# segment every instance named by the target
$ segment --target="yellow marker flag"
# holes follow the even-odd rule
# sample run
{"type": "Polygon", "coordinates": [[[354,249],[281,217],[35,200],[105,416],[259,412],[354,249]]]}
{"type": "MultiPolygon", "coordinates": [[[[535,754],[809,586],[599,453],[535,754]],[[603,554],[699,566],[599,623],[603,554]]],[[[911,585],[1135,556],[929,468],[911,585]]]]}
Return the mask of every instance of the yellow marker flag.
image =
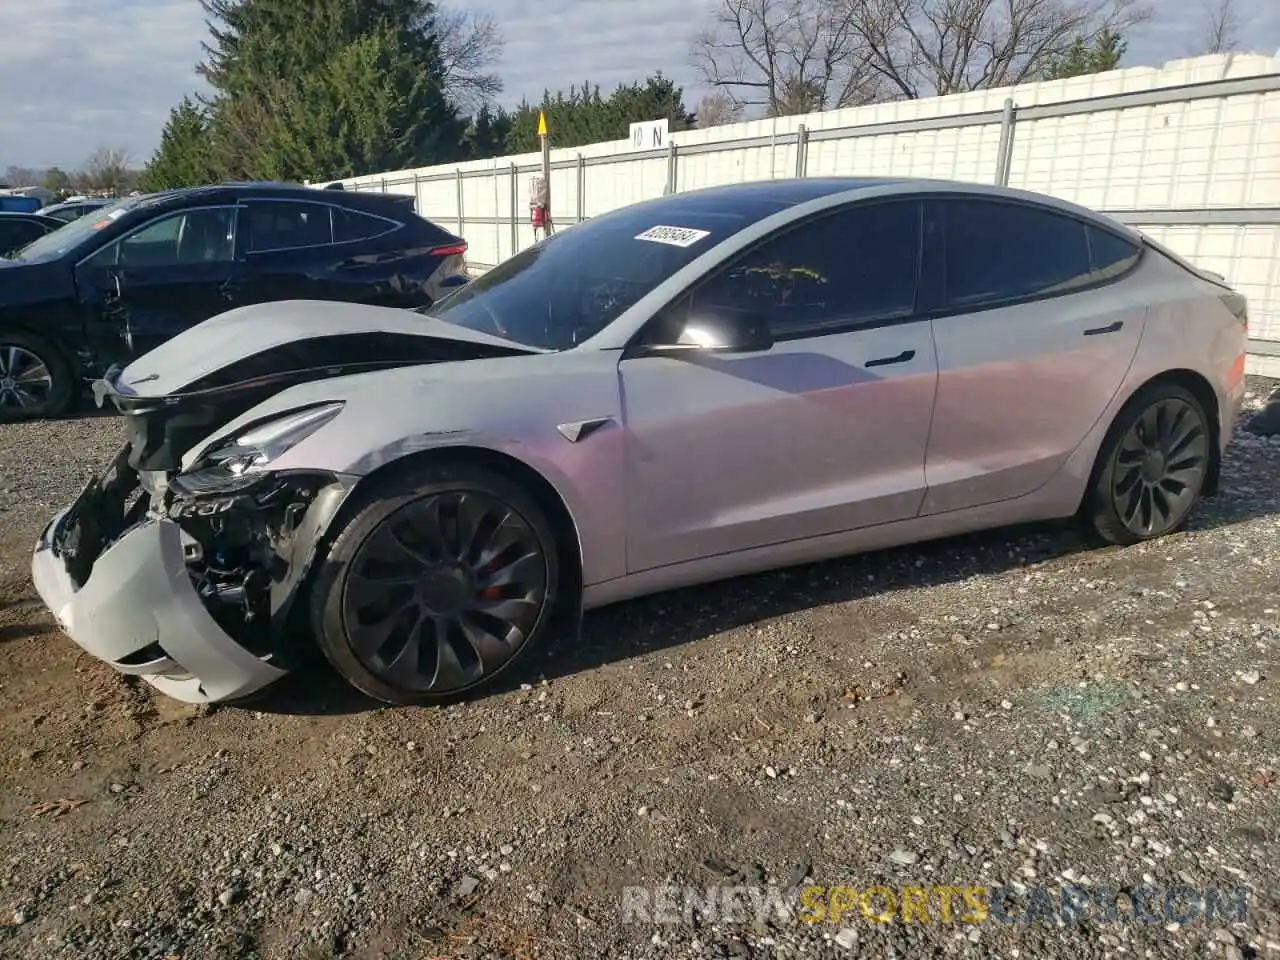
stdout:
{"type": "Polygon", "coordinates": [[[537,129],[537,136],[544,137],[548,135],[547,125],[544,111],[540,111],[537,129]]]}

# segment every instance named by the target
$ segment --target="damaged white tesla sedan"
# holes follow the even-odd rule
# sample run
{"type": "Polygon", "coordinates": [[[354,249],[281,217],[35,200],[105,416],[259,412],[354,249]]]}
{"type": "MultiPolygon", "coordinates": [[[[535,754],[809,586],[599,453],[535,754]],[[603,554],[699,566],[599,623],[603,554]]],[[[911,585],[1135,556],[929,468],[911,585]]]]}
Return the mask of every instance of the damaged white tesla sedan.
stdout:
{"type": "Polygon", "coordinates": [[[1246,301],[1223,283],[1113,220],[1061,201],[1006,189],[934,181],[817,179],[746,184],[660,198],[597,217],[523,251],[422,313],[338,303],[290,302],[239,309],[195,327],[104,379],[98,391],[124,414],[127,440],[112,465],[49,523],[32,558],[35,586],[66,632],[86,651],[184,701],[241,699],[284,675],[313,641],[350,684],[389,703],[441,703],[479,689],[519,661],[547,632],[575,629],[582,610],[662,589],[1014,522],[1079,516],[1112,543],[1136,543],[1180,528],[1201,495],[1212,495],[1243,392],[1246,301]]]}

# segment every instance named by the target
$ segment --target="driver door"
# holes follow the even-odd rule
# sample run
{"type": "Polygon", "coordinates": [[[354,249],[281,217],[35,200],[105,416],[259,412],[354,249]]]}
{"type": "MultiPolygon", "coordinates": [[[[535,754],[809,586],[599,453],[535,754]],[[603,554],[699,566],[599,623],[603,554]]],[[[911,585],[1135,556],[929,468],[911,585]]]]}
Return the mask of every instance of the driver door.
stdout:
{"type": "Polygon", "coordinates": [[[102,248],[76,267],[76,283],[91,324],[114,332],[123,341],[127,355],[140,356],[184,330],[236,305],[228,298],[231,285],[241,268],[236,256],[237,207],[228,205],[190,209],[162,215],[102,248]]]}
{"type": "Polygon", "coordinates": [[[916,307],[923,223],[920,203],[908,199],[857,204],[775,235],[731,262],[653,321],[663,338],[719,310],[751,313],[766,320],[775,341],[769,350],[732,354],[694,350],[675,355],[635,354],[620,361],[626,443],[628,571],[633,573],[916,517],[925,494],[925,453],[939,373],[928,320],[916,307]]]}

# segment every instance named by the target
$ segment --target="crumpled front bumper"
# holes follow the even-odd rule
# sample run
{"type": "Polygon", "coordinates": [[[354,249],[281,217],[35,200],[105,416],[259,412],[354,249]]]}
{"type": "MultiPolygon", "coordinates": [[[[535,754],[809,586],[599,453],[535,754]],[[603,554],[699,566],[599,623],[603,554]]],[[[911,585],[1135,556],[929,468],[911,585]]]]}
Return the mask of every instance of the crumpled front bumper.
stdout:
{"type": "Polygon", "coordinates": [[[53,546],[71,507],[58,514],[41,535],[32,559],[34,588],[76,645],[123,673],[140,677],[170,697],[190,703],[205,703],[245,697],[284,676],[287,672],[259,658],[229,637],[204,607],[188,574],[182,531],[172,520],[151,517],[121,536],[98,557],[87,580],[79,588],[53,546]]]}

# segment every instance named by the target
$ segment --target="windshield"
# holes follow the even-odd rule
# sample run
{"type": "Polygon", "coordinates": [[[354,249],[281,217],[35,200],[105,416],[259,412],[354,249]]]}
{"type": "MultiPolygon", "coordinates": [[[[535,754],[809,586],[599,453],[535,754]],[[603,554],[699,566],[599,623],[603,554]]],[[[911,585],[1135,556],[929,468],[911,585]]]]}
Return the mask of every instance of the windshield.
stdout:
{"type": "Polygon", "coordinates": [[[741,212],[674,198],[624,208],[574,226],[520,252],[424,311],[455,325],[497,335],[513,341],[543,349],[562,350],[571,348],[600,332],[636,302],[692,260],[772,209],[741,212]]]}
{"type": "Polygon", "coordinates": [[[13,255],[16,260],[35,260],[61,256],[88,241],[94,234],[121,216],[138,203],[141,197],[132,197],[117,201],[92,211],[37,239],[13,255]]]}

